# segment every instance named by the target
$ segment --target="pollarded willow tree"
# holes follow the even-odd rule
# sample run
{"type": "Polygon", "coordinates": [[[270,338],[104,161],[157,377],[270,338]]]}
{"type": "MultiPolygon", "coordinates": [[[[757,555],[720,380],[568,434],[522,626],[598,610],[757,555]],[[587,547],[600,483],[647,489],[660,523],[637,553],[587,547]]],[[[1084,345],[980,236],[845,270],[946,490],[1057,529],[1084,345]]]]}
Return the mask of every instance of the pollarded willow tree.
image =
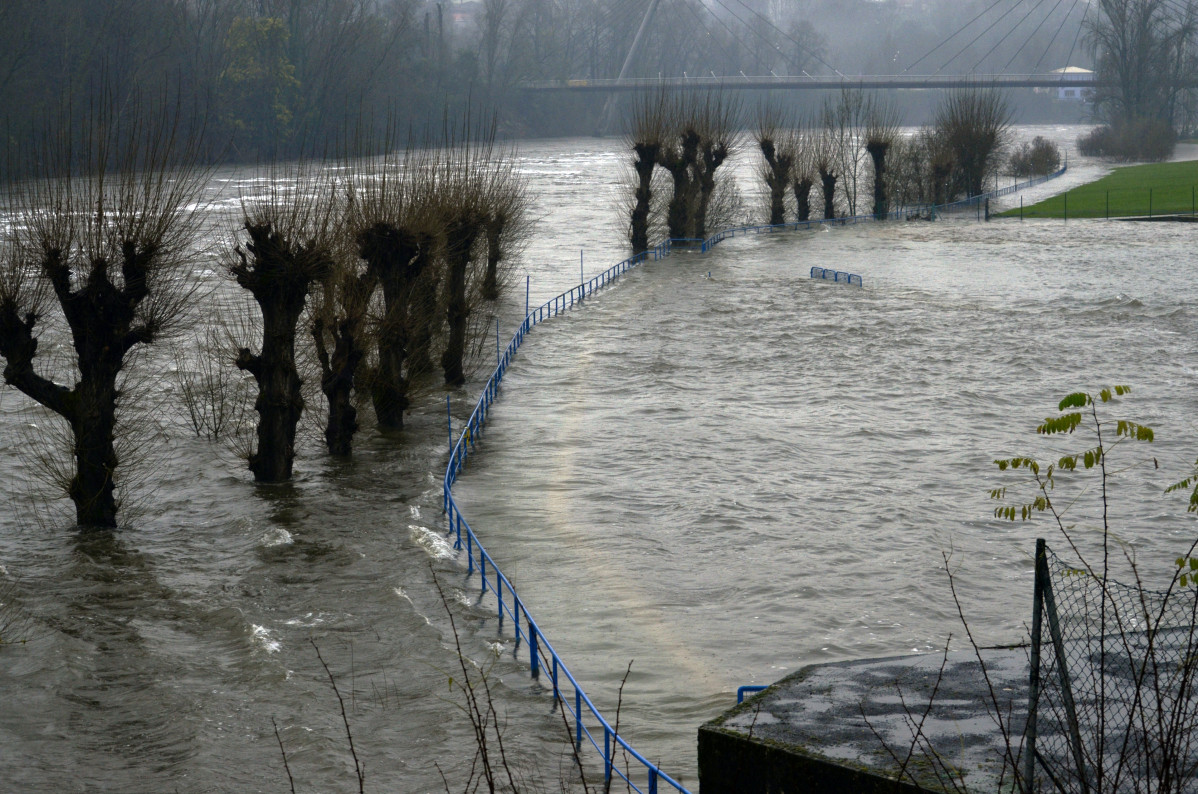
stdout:
{"type": "Polygon", "coordinates": [[[630,238],[634,254],[650,249],[649,235],[652,200],[652,181],[666,134],[666,114],[669,101],[666,92],[652,92],[638,96],[634,102],[626,132],[626,144],[634,155],[632,165],[635,175],[635,185],[633,189],[633,205],[630,216],[630,238]]]}
{"type": "Polygon", "coordinates": [[[120,457],[116,443],[123,382],[133,350],[160,340],[181,324],[197,285],[187,276],[199,217],[191,206],[204,186],[203,174],[176,137],[178,117],[161,112],[134,115],[122,122],[105,113],[83,120],[88,133],[83,148],[72,148],[65,133],[31,158],[40,172],[12,190],[14,215],[4,242],[0,272],[0,353],[5,359],[4,380],[69,423],[74,468],[66,487],[81,528],[112,528],[118,526],[120,457]],[[47,330],[51,313],[65,321],[74,353],[69,367],[54,367],[38,349],[56,343],[47,330]]]}
{"type": "Polygon", "coordinates": [[[249,465],[257,482],[274,483],[290,480],[295,453],[296,429],[304,408],[301,379],[296,363],[296,341],[298,324],[313,288],[333,272],[338,227],[333,188],[321,175],[311,179],[303,167],[269,175],[266,196],[243,201],[240,225],[226,254],[228,273],[252,295],[261,312],[260,352],[254,353],[247,344],[239,349],[236,365],[253,376],[259,386],[254,408],[259,415],[256,450],[250,455],[249,465]]]}
{"type": "Polygon", "coordinates": [[[942,162],[946,157],[952,160],[947,195],[952,198],[958,195],[975,196],[984,192],[988,179],[1001,167],[1004,148],[1008,141],[1012,112],[1009,104],[1001,92],[995,89],[972,87],[948,92],[935,110],[932,126],[942,162]]]}
{"type": "Polygon", "coordinates": [[[793,133],[795,153],[795,161],[792,168],[791,187],[796,199],[796,219],[801,222],[810,221],[811,193],[817,173],[816,168],[816,159],[819,141],[818,133],[807,123],[801,121],[793,133]]]}
{"type": "Polygon", "coordinates": [[[654,204],[651,191],[654,168],[659,167],[669,174],[673,188],[666,208],[665,226],[671,239],[694,239],[706,236],[710,212],[719,202],[720,188],[724,183],[717,175],[718,170],[735,152],[740,140],[739,105],[724,94],[712,92],[698,97],[661,94],[641,101],[635,108],[628,135],[634,155],[633,168],[635,176],[630,222],[631,241],[637,252],[649,249],[648,236],[654,204]]]}
{"type": "MultiPolygon", "coordinates": [[[[368,285],[365,302],[342,306],[341,312],[355,317],[356,332],[352,334],[359,364],[372,345],[373,359],[363,372],[379,428],[402,429],[404,412],[409,408],[410,358],[413,333],[413,300],[417,285],[437,264],[438,231],[434,211],[436,190],[435,173],[426,150],[388,148],[390,152],[374,167],[351,176],[352,201],[347,209],[347,230],[356,260],[353,270],[359,284],[368,285]],[[364,322],[370,296],[377,284],[381,289],[381,312],[373,321],[373,334],[365,334],[364,322]]],[[[341,431],[345,448],[337,454],[348,454],[348,445],[354,429],[347,424],[341,431]]],[[[352,410],[348,391],[341,395],[346,415],[352,410]]],[[[343,379],[352,387],[355,370],[347,370],[343,379]]]]}
{"type": "Polygon", "coordinates": [[[787,190],[791,187],[797,153],[793,125],[776,106],[764,104],[758,107],[754,136],[766,162],[761,171],[761,176],[769,192],[769,225],[779,225],[785,223],[786,209],[785,202],[787,190]]]}
{"type": "Polygon", "coordinates": [[[877,219],[885,218],[891,208],[888,193],[889,180],[887,178],[887,157],[899,136],[901,120],[898,110],[892,103],[875,97],[870,100],[867,112],[864,133],[864,147],[870,158],[873,166],[873,213],[877,219]]]}
{"type": "Polygon", "coordinates": [[[478,298],[497,299],[502,281],[498,267],[504,259],[504,250],[518,244],[529,228],[525,221],[527,201],[523,179],[516,170],[513,151],[497,144],[495,121],[486,126],[473,131],[466,122],[457,140],[449,140],[439,155],[435,212],[441,230],[443,243],[445,320],[447,336],[441,362],[445,385],[458,386],[465,382],[465,362],[468,351],[470,321],[478,298]],[[492,248],[488,233],[499,213],[503,213],[503,227],[495,237],[496,248],[492,248]],[[495,268],[494,277],[490,276],[492,260],[495,268]]]}

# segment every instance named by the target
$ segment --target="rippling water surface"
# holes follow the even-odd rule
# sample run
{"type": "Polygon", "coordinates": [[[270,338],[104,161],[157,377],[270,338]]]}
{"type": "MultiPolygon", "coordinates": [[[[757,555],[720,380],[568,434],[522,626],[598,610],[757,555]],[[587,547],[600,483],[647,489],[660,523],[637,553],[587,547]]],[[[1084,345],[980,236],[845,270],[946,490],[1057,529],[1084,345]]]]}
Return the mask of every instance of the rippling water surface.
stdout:
{"type": "MultiPolygon", "coordinates": [[[[732,704],[737,685],[769,682],[805,663],[935,650],[960,629],[941,555],[950,553],[964,610],[981,642],[1019,641],[1030,609],[1031,545],[1051,527],[994,521],[986,490],[1003,484],[993,457],[1077,447],[1071,439],[1046,448],[1031,430],[1065,392],[1119,382],[1136,387],[1119,412],[1155,426],[1159,467],[1121,474],[1112,524],[1150,573],[1163,571],[1193,527],[1181,501],[1158,494],[1196,455],[1198,322],[1191,224],[951,220],[835,229],[731,239],[707,256],[681,255],[643,266],[575,311],[533,330],[510,371],[480,448],[455,489],[462,509],[597,704],[612,715],[626,668],[620,730],[644,753],[693,786],[695,728],[732,704]],[[862,274],[863,290],[808,279],[813,264],[862,274]]],[[[0,647],[0,787],[13,790],[288,791],[272,721],[277,724],[299,790],[326,791],[354,781],[337,705],[310,639],[318,645],[342,689],[370,790],[442,791],[439,768],[456,784],[471,762],[470,728],[450,695],[454,640],[431,574],[437,572],[469,656],[489,666],[513,748],[553,790],[564,766],[561,721],[511,645],[443,539],[439,500],[446,445],[443,393],[431,394],[396,439],[364,433],[352,464],[328,461],[312,435],[288,487],[256,487],[231,452],[187,437],[169,399],[161,404],[145,512],[112,539],[83,539],[26,509],[34,465],[19,450],[45,417],[8,390],[0,400],[0,467],[11,501],[0,523],[0,597],[27,642],[0,647]]],[[[522,315],[526,273],[534,304],[575,284],[580,264],[589,275],[623,257],[615,214],[620,155],[613,143],[586,140],[526,145],[522,153],[541,219],[500,317],[504,343],[522,315]]],[[[478,383],[452,395],[458,424],[478,394],[478,383]]],[[[1067,177],[1073,184],[1102,170],[1084,162],[1067,177]]]]}

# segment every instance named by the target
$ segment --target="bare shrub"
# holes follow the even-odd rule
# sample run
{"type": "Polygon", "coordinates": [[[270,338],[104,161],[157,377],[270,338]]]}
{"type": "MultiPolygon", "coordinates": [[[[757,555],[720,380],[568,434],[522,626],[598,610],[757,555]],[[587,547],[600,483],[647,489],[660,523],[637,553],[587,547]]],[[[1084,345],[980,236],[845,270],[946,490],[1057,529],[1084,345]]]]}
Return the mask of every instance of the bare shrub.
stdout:
{"type": "Polygon", "coordinates": [[[935,110],[932,126],[938,151],[932,162],[934,169],[948,167],[948,179],[947,198],[980,195],[991,177],[998,171],[1009,135],[1011,112],[1010,105],[997,89],[967,88],[948,92],[935,110]],[[951,167],[947,162],[951,156],[951,167]]]}
{"type": "Polygon", "coordinates": [[[1160,119],[1119,119],[1111,124],[1099,126],[1077,139],[1078,151],[1086,156],[1101,157],[1120,162],[1132,162],[1139,161],[1158,162],[1168,160],[1173,154],[1177,138],[1171,126],[1160,119]]]}
{"type": "Polygon", "coordinates": [[[196,436],[212,441],[224,439],[239,432],[245,423],[248,394],[245,381],[237,369],[223,333],[217,327],[207,326],[202,333],[197,332],[191,336],[185,349],[181,347],[174,351],[174,378],[187,414],[188,424],[196,436]]]}
{"type": "Polygon", "coordinates": [[[1008,165],[1008,173],[1015,176],[1025,177],[1051,174],[1058,170],[1061,164],[1061,156],[1058,148],[1055,143],[1046,139],[1042,136],[1036,136],[1031,143],[1025,141],[1021,146],[1012,152],[1008,165]]]}

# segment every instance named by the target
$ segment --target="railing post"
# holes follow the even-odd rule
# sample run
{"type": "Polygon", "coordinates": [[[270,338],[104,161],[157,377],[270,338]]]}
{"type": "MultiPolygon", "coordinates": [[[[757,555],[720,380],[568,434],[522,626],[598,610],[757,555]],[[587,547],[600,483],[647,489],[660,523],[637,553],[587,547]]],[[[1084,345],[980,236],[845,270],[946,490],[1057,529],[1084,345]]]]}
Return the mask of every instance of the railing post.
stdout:
{"type": "Polygon", "coordinates": [[[658,772],[657,768],[651,766],[649,769],[649,794],[657,794],[658,790],[657,784],[658,772]]]}
{"type": "Polygon", "coordinates": [[[495,591],[497,595],[498,606],[497,611],[499,630],[502,631],[503,617],[503,579],[498,575],[498,571],[497,571],[495,591]]]}
{"type": "Polygon", "coordinates": [[[487,589],[485,570],[486,559],[484,554],[480,550],[479,563],[479,568],[481,579],[481,589],[482,593],[485,593],[487,589]]]}
{"type": "Polygon", "coordinates": [[[456,536],[455,549],[460,550],[461,548],[461,534],[462,520],[460,511],[455,510],[456,518],[456,536]]]}
{"type": "Polygon", "coordinates": [[[576,749],[581,749],[582,729],[581,702],[581,690],[576,684],[575,689],[575,705],[576,727],[576,749]]]}
{"type": "Polygon", "coordinates": [[[612,770],[612,760],[611,733],[607,726],[604,726],[604,750],[605,772],[605,782],[610,783],[612,770]]]}
{"type": "Polygon", "coordinates": [[[527,621],[529,638],[530,668],[530,674],[532,678],[539,678],[539,667],[537,630],[526,610],[525,615],[527,621]]]}
{"type": "Polygon", "coordinates": [[[558,659],[555,653],[552,658],[552,677],[553,693],[555,701],[561,700],[558,684],[558,659]]]}
{"type": "Polygon", "coordinates": [[[466,537],[467,545],[468,569],[468,575],[472,575],[474,570],[473,557],[473,546],[471,534],[468,532],[466,537]]]}

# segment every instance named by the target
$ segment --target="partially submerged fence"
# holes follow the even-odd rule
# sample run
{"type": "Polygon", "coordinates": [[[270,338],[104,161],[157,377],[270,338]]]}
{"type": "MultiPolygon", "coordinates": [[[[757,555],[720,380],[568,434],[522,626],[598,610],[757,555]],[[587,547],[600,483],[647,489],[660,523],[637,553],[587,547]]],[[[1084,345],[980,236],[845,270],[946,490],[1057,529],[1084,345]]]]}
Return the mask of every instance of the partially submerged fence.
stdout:
{"type": "Polygon", "coordinates": [[[1081,792],[1198,791],[1198,634],[1198,586],[1159,592],[1104,579],[1097,573],[1066,565],[1041,540],[1037,541],[1029,693],[1029,713],[1022,759],[1024,794],[1044,790],[1066,793],[1081,792]]]}
{"type": "MultiPolygon", "coordinates": [[[[805,228],[827,224],[841,225],[881,219],[872,215],[858,215],[850,217],[761,226],[746,226],[725,230],[705,239],[669,239],[648,251],[635,255],[526,312],[526,317],[504,351],[499,354],[497,363],[451,451],[443,483],[443,507],[456,551],[465,550],[467,574],[479,573],[483,595],[490,589],[496,596],[496,613],[501,631],[505,620],[510,620],[517,647],[522,643],[527,644],[530,675],[537,679],[544,673],[549,679],[554,699],[572,719],[574,748],[581,750],[584,740],[603,756],[605,782],[617,777],[638,794],[656,794],[663,784],[685,794],[688,790],[633,748],[613,727],[587,695],[519,597],[515,589],[480,542],[453,498],[452,487],[481,437],[502,380],[528,332],[537,325],[568,310],[642,262],[666,258],[676,249],[705,252],[724,240],[738,235],[805,228]],[[626,765],[622,770],[615,761],[618,748],[624,750],[626,765]],[[636,763],[636,773],[628,764],[636,763]]],[[[921,210],[907,208],[888,213],[885,218],[906,218],[921,210]]]]}
{"type": "Polygon", "coordinates": [[[814,279],[831,280],[838,283],[845,283],[849,285],[863,286],[861,275],[813,266],[810,272],[810,278],[814,279]]]}

